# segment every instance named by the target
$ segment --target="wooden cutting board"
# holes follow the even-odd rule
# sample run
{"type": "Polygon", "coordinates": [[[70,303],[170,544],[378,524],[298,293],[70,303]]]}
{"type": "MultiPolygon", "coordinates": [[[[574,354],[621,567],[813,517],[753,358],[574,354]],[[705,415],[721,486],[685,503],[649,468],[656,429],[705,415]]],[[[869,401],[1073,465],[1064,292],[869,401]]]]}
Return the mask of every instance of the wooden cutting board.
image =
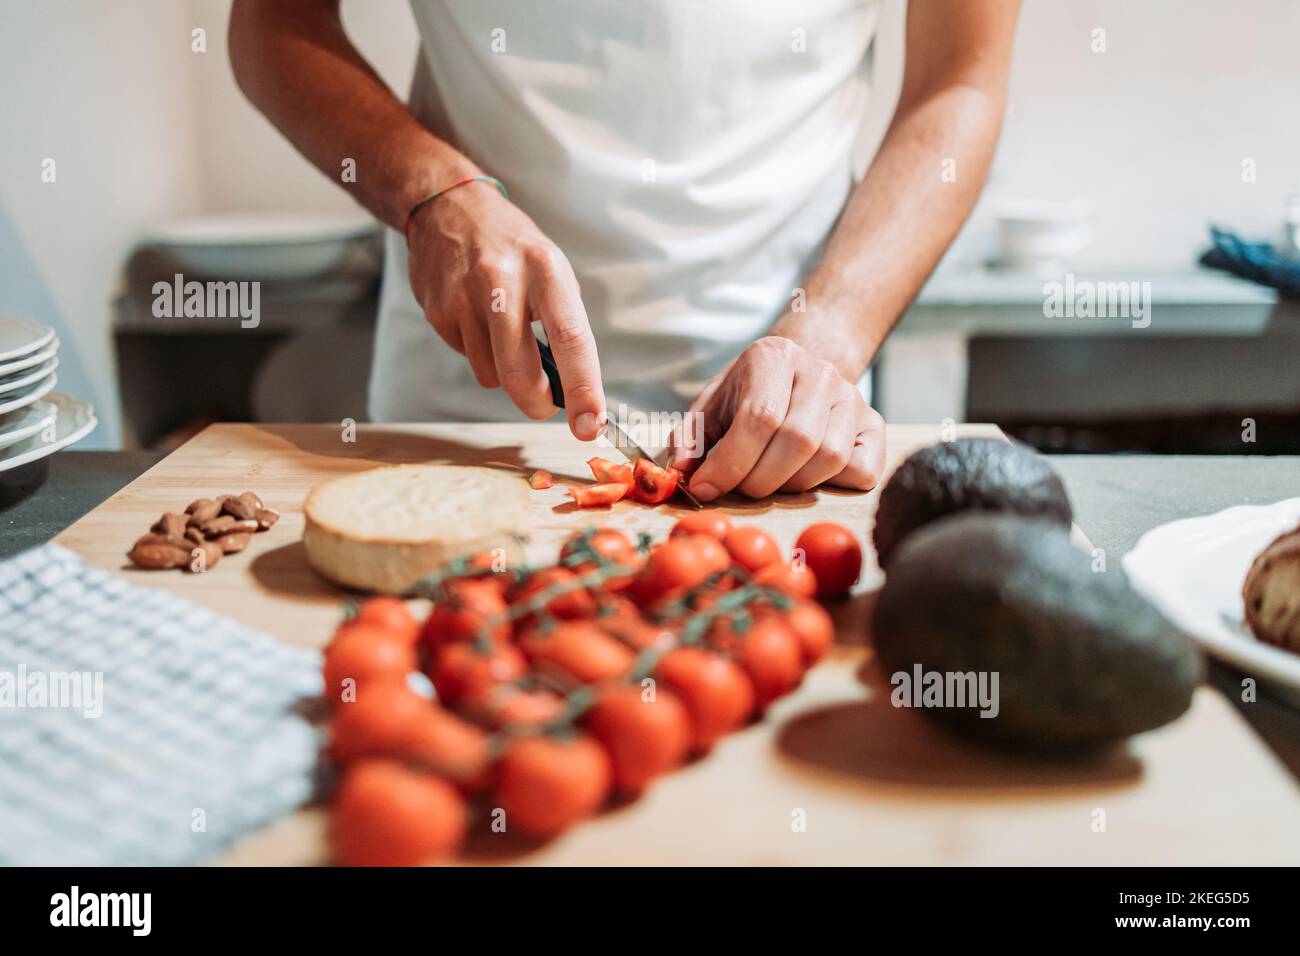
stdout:
{"type": "MultiPolygon", "coordinates": [[[[1113,753],[1083,762],[1053,763],[991,755],[947,738],[912,711],[892,708],[866,647],[865,620],[881,575],[871,560],[855,597],[835,609],[840,641],[828,660],[811,671],[801,689],[772,708],[764,720],[722,742],[711,754],[659,782],[640,800],[614,808],[546,846],[525,846],[510,836],[480,836],[471,843],[468,861],[547,864],[1279,864],[1300,862],[1300,795],[1289,775],[1223,698],[1203,687],[1186,717],[1113,753]]],[[[303,557],[301,501],[312,486],[325,479],[384,464],[430,462],[497,465],[526,475],[539,466],[553,472],[560,484],[531,496],[528,554],[533,561],[553,557],[562,538],[594,521],[662,536],[682,511],[622,504],[605,513],[573,511],[564,480],[590,481],[584,461],[597,451],[572,439],[562,424],[536,425],[360,426],[352,442],[340,427],[321,425],[217,425],[210,427],[61,534],[57,542],[137,584],[166,588],[296,645],[324,645],[339,617],[343,593],[314,576],[303,557]],[[165,510],[180,510],[193,498],[252,489],[284,515],[275,527],[204,575],[134,570],[124,560],[126,549],[165,510]]],[[[760,523],[788,549],[801,529],[815,520],[835,520],[859,532],[867,551],[876,495],[827,491],[732,504],[724,509],[740,522],[760,523]]],[[[305,809],[250,837],[218,861],[237,864],[305,864],[325,861],[323,812],[305,809]]],[[[939,426],[891,426],[888,435],[889,468],[917,447],[940,440],[939,426]]],[[[959,435],[1000,435],[993,426],[966,425],[959,435]]]]}

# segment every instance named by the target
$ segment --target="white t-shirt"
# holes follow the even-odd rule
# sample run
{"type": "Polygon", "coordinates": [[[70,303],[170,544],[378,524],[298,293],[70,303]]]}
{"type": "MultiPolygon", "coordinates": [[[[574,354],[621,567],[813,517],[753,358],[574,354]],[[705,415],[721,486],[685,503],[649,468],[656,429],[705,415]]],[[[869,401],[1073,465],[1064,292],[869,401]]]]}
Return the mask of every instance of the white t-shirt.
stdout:
{"type": "MultiPolygon", "coordinates": [[[[564,253],[575,271],[599,351],[603,377],[612,406],[622,401],[648,412],[683,409],[704,381],[757,337],[786,309],[802,277],[814,265],[851,189],[851,153],[867,105],[870,46],[879,12],[872,0],[412,0],[423,43],[410,106],[421,121],[507,185],[512,199],[564,253]]],[[[370,394],[370,415],[377,421],[520,420],[504,391],[478,387],[466,360],[446,346],[429,325],[411,293],[404,239],[390,229],[370,394]]]]}

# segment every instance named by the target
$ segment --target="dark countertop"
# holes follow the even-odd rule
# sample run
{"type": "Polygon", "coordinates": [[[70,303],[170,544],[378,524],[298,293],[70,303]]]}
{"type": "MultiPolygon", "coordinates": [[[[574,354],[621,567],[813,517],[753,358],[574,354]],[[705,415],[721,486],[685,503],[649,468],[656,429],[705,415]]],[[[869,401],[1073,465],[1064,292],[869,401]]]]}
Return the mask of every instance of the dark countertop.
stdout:
{"type": "MultiPolygon", "coordinates": [[[[1212,513],[1232,505],[1266,503],[1300,495],[1300,457],[1245,457],[1109,455],[1093,456],[1057,455],[1048,458],[1063,478],[1075,509],[1076,521],[1096,547],[1105,548],[1108,566],[1114,566],[1146,530],[1177,518],[1212,513]]],[[[64,452],[51,457],[46,482],[32,495],[14,504],[0,504],[0,559],[49,540],[164,457],[152,452],[64,452]]],[[[1296,776],[1300,778],[1300,713],[1269,697],[1264,689],[1256,703],[1240,702],[1240,673],[1215,662],[1210,672],[1210,682],[1230,700],[1296,776]]]]}

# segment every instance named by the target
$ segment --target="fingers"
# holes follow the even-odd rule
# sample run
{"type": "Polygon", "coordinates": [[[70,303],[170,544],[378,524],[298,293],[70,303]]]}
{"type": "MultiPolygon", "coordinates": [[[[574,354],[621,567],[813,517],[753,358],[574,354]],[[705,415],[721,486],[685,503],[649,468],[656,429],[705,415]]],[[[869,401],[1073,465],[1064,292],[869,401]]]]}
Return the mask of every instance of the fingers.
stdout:
{"type": "Polygon", "coordinates": [[[726,382],[720,387],[704,410],[706,431],[715,432],[717,420],[731,411],[725,430],[691,479],[689,491],[702,501],[711,500],[737,487],[751,472],[789,412],[795,365],[784,345],[759,348],[752,347],[732,369],[726,382]]]}
{"type": "MultiPolygon", "coordinates": [[[[810,358],[796,366],[788,413],[748,476],[739,484],[739,490],[748,497],[761,498],[777,491],[806,466],[820,453],[827,432],[829,415],[834,405],[839,386],[846,384],[831,364],[810,358]]],[[[825,477],[842,470],[842,464],[825,477]]]]}
{"type": "Polygon", "coordinates": [[[839,487],[863,491],[871,490],[878,482],[883,472],[885,449],[885,432],[884,421],[876,411],[863,403],[858,416],[858,433],[847,465],[839,474],[829,480],[829,484],[839,487]]]}
{"type": "Polygon", "coordinates": [[[594,440],[605,420],[606,413],[604,391],[596,346],[573,272],[558,250],[552,250],[534,262],[530,275],[535,276],[529,287],[529,313],[542,322],[564,386],[565,403],[571,430],[579,440],[594,440]]]}
{"type": "Polygon", "coordinates": [[[828,481],[841,473],[848,467],[858,433],[859,417],[856,403],[851,400],[839,400],[831,407],[820,446],[814,455],[804,464],[782,485],[781,490],[788,492],[800,492],[808,490],[828,481]]]}
{"type": "Polygon", "coordinates": [[[548,381],[543,370],[531,323],[524,313],[522,296],[514,296],[505,312],[488,315],[486,320],[497,379],[514,404],[530,418],[537,420],[548,418],[556,411],[550,392],[548,381]]]}

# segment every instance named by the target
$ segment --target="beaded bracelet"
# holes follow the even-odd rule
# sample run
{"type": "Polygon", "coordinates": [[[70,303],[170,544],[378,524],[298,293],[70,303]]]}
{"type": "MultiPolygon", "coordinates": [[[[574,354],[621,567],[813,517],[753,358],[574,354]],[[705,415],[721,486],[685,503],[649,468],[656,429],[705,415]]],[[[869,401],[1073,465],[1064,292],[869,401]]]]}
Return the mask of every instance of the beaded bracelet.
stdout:
{"type": "Polygon", "coordinates": [[[480,182],[495,186],[504,198],[508,199],[509,195],[503,183],[494,177],[483,175],[469,177],[456,181],[445,187],[435,191],[417,201],[410,209],[403,227],[403,235],[407,236],[412,219],[416,212],[428,203],[442,195],[461,186],[475,182],[480,182]]]}

